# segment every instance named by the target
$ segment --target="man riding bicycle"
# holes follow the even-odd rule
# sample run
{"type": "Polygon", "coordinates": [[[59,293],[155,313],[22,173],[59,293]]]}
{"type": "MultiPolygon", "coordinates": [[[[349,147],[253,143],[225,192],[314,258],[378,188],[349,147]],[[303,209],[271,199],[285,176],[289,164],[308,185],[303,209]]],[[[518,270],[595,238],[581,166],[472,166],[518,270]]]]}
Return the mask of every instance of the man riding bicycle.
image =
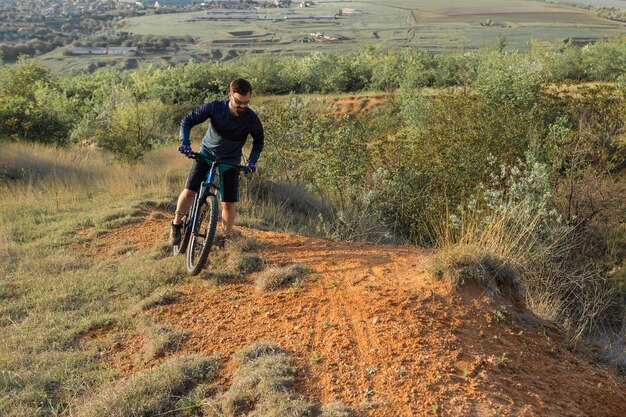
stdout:
{"type": "MultiPolygon", "coordinates": [[[[249,134],[253,139],[252,149],[247,162],[247,171],[256,172],[256,164],[264,147],[264,129],[257,114],[248,107],[251,99],[252,88],[249,82],[239,77],[231,82],[229,88],[228,99],[209,102],[187,114],[181,121],[179,137],[181,144],[178,150],[184,154],[189,154],[192,150],[189,137],[191,128],[210,119],[210,124],[201,144],[200,153],[210,159],[218,156],[224,164],[220,166],[220,182],[222,213],[222,225],[224,237],[228,237],[232,230],[235,219],[235,203],[239,201],[239,171],[236,167],[241,163],[242,149],[249,134]]],[[[210,168],[210,164],[196,160],[189,173],[184,189],[179,196],[170,235],[171,244],[177,246],[180,242],[183,217],[189,210],[200,187],[210,168]]]]}

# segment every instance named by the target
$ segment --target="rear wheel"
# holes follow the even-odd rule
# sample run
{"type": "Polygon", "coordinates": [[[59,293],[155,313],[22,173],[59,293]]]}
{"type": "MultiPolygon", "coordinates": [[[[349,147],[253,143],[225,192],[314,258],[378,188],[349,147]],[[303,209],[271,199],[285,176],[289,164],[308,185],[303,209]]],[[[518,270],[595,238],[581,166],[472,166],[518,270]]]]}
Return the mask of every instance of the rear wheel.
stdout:
{"type": "Polygon", "coordinates": [[[190,275],[196,275],[201,271],[205,264],[209,253],[213,244],[217,225],[218,213],[219,209],[217,196],[215,191],[210,193],[204,203],[199,209],[198,218],[198,228],[196,234],[190,233],[189,246],[187,249],[187,270],[190,275]]]}

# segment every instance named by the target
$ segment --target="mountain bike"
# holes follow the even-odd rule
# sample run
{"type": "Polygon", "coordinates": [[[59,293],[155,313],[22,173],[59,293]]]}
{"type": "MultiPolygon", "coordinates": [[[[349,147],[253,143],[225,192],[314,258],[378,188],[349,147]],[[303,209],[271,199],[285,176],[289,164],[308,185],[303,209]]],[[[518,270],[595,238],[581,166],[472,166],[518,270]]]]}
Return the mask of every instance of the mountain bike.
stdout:
{"type": "Polygon", "coordinates": [[[180,244],[173,247],[174,254],[186,254],[186,267],[189,275],[196,275],[203,269],[214,241],[220,209],[219,198],[220,194],[219,179],[219,166],[228,165],[247,174],[248,170],[247,166],[228,164],[220,161],[219,157],[215,156],[211,159],[199,153],[189,152],[186,157],[211,165],[206,177],[202,183],[189,213],[183,217],[183,227],[181,231],[181,237],[180,244]]]}

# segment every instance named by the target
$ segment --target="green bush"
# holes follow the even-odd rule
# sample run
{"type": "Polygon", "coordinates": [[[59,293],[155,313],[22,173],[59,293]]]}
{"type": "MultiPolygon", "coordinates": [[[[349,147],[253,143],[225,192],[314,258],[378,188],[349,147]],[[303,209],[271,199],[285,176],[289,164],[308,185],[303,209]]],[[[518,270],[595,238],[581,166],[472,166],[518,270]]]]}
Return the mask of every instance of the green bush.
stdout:
{"type": "Polygon", "coordinates": [[[623,35],[612,39],[600,40],[595,44],[586,46],[581,50],[582,66],[584,71],[589,79],[600,81],[615,81],[618,77],[626,72],[626,39],[623,35]]]}
{"type": "Polygon", "coordinates": [[[21,58],[15,66],[0,66],[0,136],[6,139],[34,141],[52,144],[67,144],[75,116],[76,102],[67,98],[64,94],[59,91],[57,80],[52,77],[47,69],[34,61],[25,58],[21,58]]]}

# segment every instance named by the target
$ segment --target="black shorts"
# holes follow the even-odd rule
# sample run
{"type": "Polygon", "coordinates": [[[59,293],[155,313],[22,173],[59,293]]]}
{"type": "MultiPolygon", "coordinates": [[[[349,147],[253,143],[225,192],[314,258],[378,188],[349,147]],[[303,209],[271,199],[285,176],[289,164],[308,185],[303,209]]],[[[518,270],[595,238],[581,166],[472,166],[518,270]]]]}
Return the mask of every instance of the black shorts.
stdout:
{"type": "MultiPolygon", "coordinates": [[[[226,202],[239,202],[239,197],[238,191],[239,187],[239,169],[225,165],[220,165],[220,187],[221,201],[226,202]]],[[[211,165],[200,161],[195,161],[189,173],[186,183],[185,188],[197,192],[199,191],[201,183],[206,177],[211,165]]]]}

